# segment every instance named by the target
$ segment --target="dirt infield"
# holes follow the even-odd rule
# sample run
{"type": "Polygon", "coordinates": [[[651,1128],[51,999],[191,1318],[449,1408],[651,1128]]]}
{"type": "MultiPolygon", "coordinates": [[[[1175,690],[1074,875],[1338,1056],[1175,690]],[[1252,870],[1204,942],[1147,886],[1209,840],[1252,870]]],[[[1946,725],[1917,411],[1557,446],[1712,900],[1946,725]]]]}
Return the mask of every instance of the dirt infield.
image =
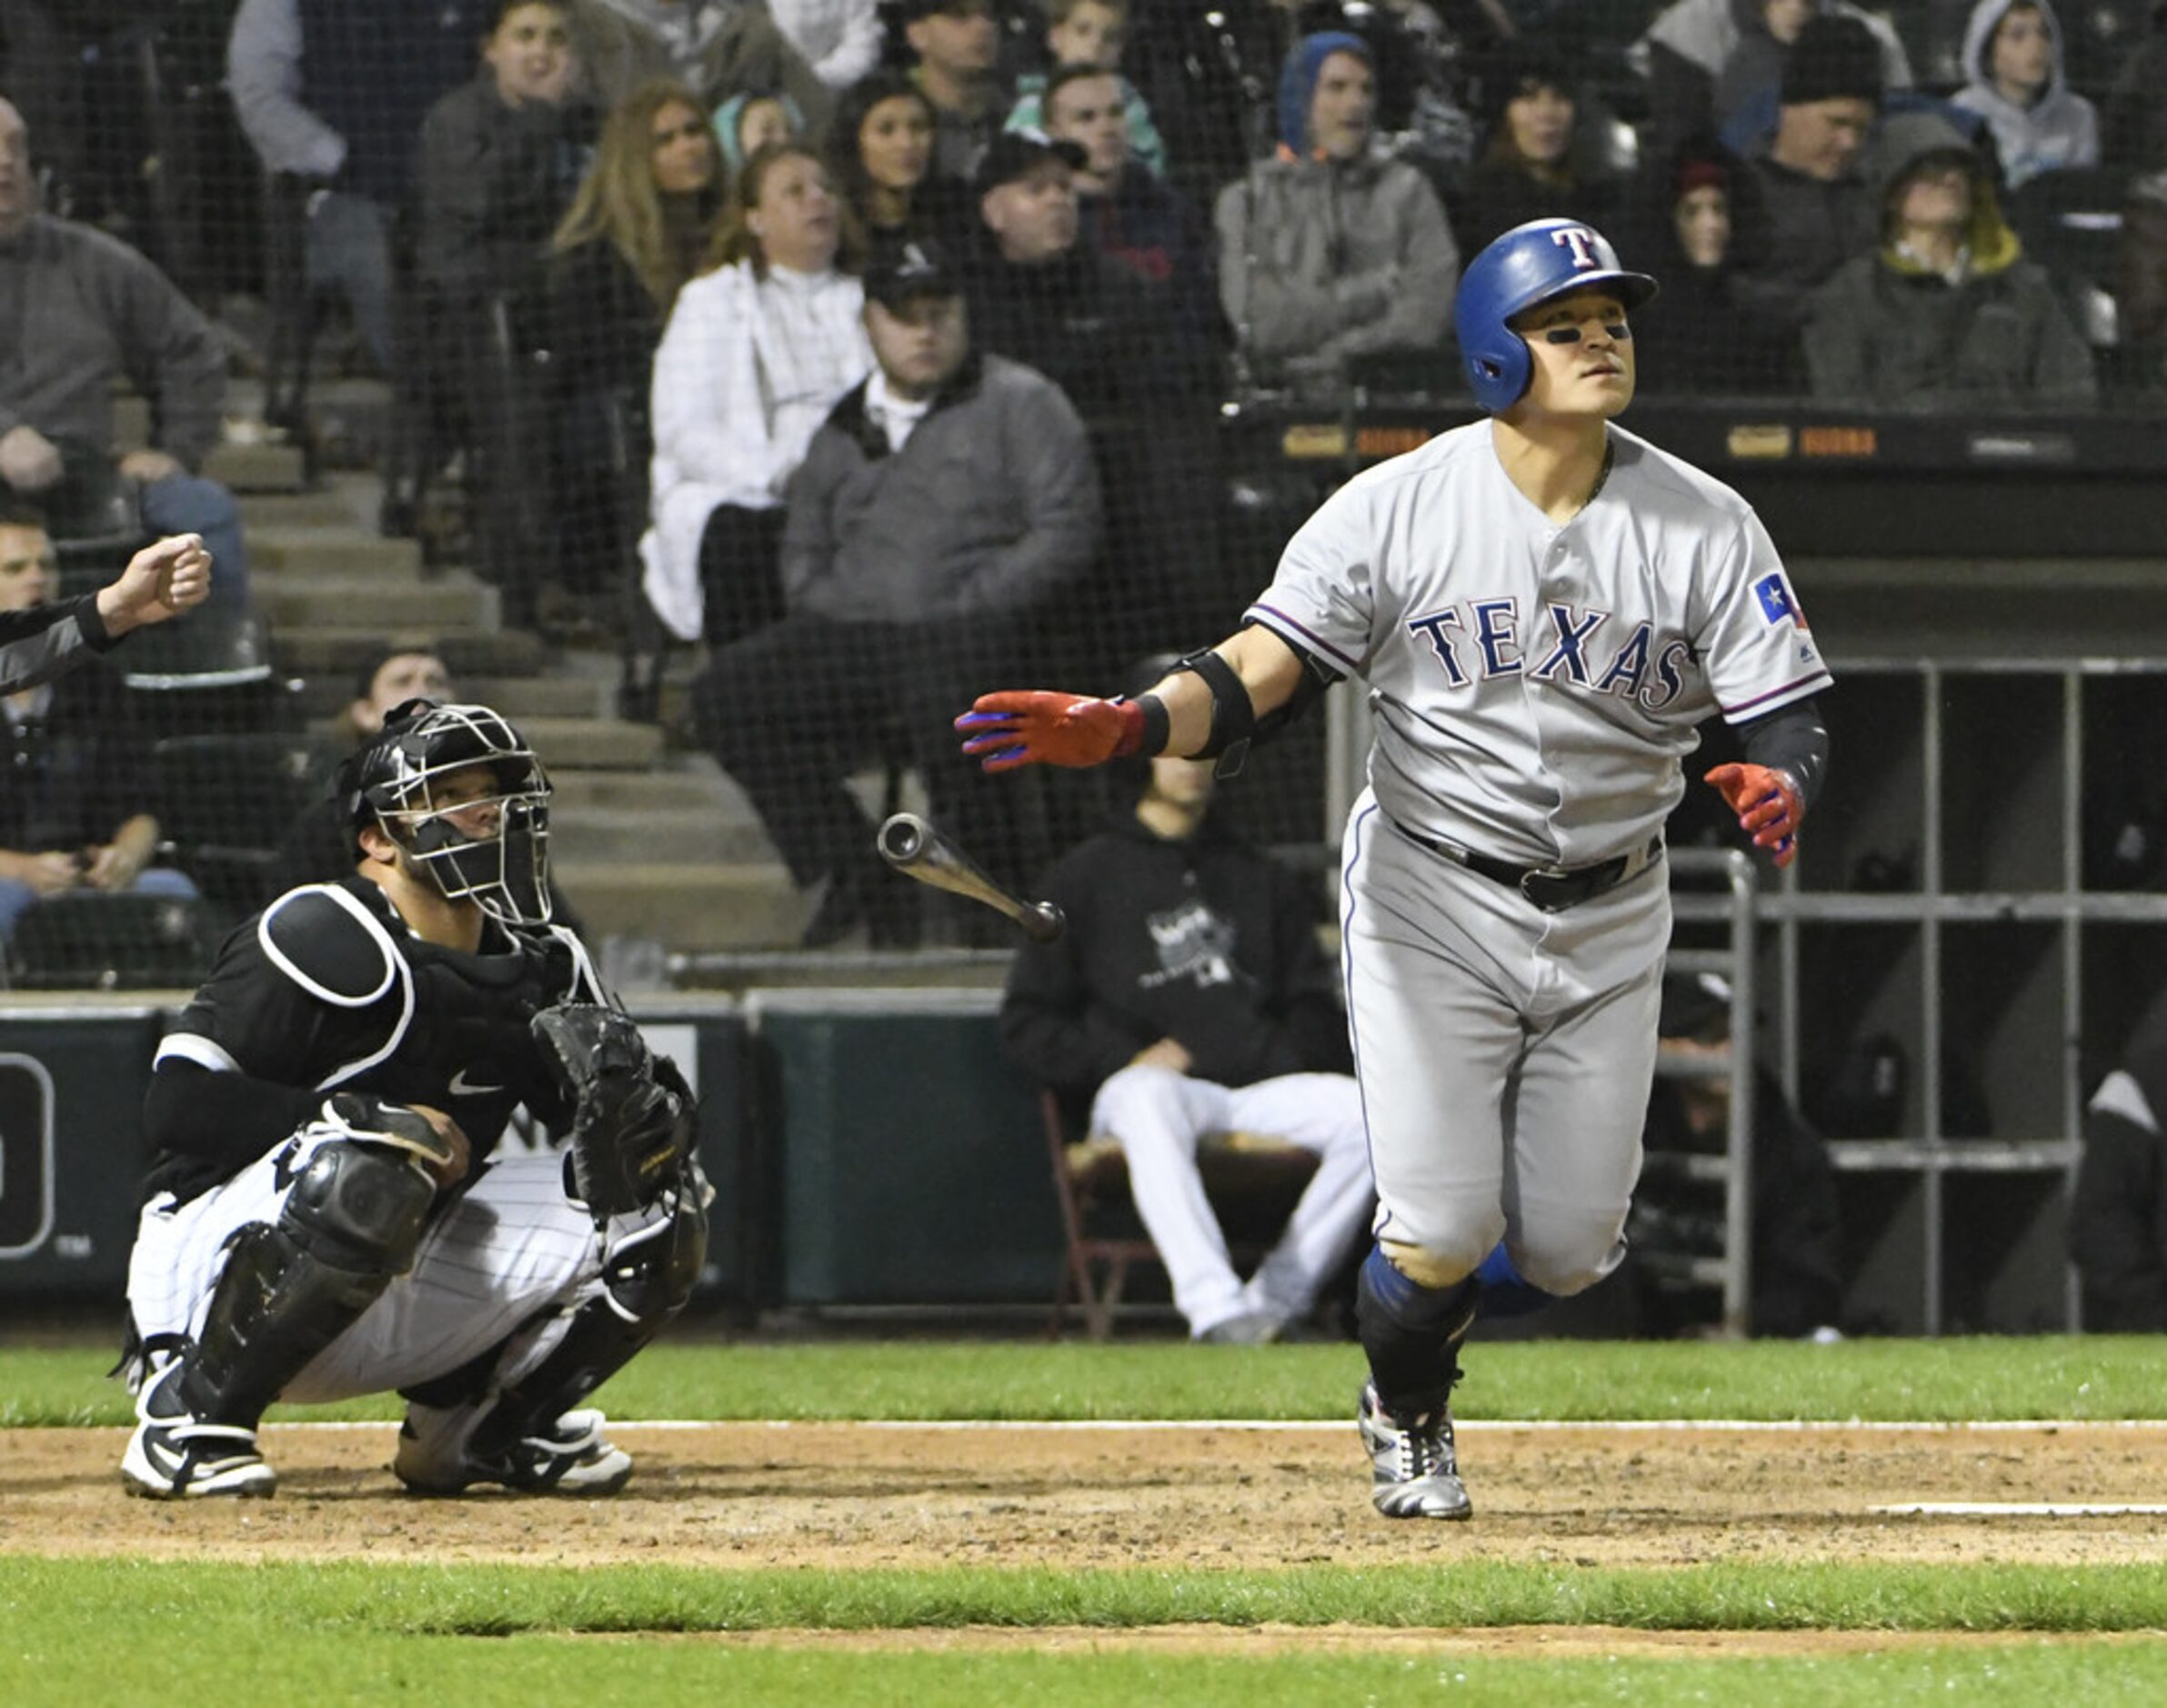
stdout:
{"type": "Polygon", "coordinates": [[[628,1424],[612,1432],[639,1462],[634,1482],[617,1499],[583,1504],[487,1494],[449,1502],[406,1498],[388,1472],[394,1428],[267,1427],[263,1442],[283,1482],[275,1501],[163,1504],[125,1499],[115,1469],[125,1434],[118,1430],[25,1430],[0,1432],[0,1552],[309,1561],[337,1558],[583,1565],[636,1562],[727,1567],[989,1565],[1249,1567],[1477,1561],[1645,1567],[1721,1562],[1915,1561],[2092,1563],[2167,1561],[2167,1516],[1888,1515],[1874,1507],[1927,1502],[2141,1503],[2161,1501],[2167,1426],[1908,1431],[1465,1427],[1460,1456],[1478,1509],[1471,1524],[1391,1523],[1373,1514],[1354,1431],[1204,1428],[985,1430],[812,1424],[650,1428],[628,1424]]]}

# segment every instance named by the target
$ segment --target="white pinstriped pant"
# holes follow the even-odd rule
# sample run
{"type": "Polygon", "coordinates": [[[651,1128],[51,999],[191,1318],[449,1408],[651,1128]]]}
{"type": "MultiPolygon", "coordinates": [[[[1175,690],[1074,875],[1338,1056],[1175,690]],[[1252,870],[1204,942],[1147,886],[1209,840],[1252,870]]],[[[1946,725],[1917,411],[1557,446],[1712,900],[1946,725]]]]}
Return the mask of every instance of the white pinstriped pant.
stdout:
{"type": "MultiPolygon", "coordinates": [[[[605,1242],[587,1211],[566,1200],[561,1154],[514,1152],[495,1157],[471,1188],[437,1211],[424,1232],[413,1265],[298,1374],[280,1396],[286,1402],[316,1403],[412,1386],[456,1371],[547,1311],[497,1374],[508,1384],[538,1363],[560,1340],[572,1309],[598,1294],[605,1242]]],[[[176,1208],[169,1193],[153,1200],[143,1211],[129,1268],[128,1301],[140,1334],[192,1334],[199,1331],[223,1265],[227,1240],[244,1225],[276,1221],[292,1182],[318,1145],[339,1138],[328,1130],[303,1130],[301,1152],[288,1162],[286,1187],[279,1186],[276,1163],[284,1144],[212,1191],[176,1208]]],[[[607,1231],[611,1245],[665,1213],[657,1209],[617,1218],[607,1231]]]]}

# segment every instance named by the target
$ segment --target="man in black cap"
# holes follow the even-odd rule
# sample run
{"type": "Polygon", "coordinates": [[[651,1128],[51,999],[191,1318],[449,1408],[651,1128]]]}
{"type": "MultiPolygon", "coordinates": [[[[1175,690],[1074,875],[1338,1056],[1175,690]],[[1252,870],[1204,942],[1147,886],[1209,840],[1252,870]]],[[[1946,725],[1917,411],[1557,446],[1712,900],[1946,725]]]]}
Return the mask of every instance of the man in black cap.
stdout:
{"type": "MultiPolygon", "coordinates": [[[[719,762],[747,791],[799,886],[828,885],[804,938],[809,947],[836,941],[865,923],[876,945],[900,945],[914,937],[916,888],[887,872],[873,852],[873,832],[844,780],[897,737],[907,746],[938,819],[997,874],[1019,880],[1045,853],[1024,843],[1008,795],[951,747],[947,709],[992,664],[1040,657],[1064,626],[1048,608],[1091,566],[1101,543],[1099,486],[1081,420],[1058,387],[1019,364],[976,352],[958,277],[930,243],[908,242],[878,253],[865,277],[865,321],[878,367],[835,406],[793,479],[780,565],[786,616],[716,653],[692,691],[696,716],[719,762]]],[[[958,903],[958,916],[974,924],[983,911],[958,903]]]]}
{"type": "Polygon", "coordinates": [[[974,180],[979,220],[966,284],[980,347],[1031,366],[1058,383],[1095,428],[1118,410],[1155,413],[1169,401],[1206,390],[1210,356],[1208,347],[1188,347],[1176,328],[1169,293],[1119,267],[1080,237],[1077,174],[1088,165],[1084,149],[1075,142],[1052,140],[1038,131],[1006,131],[988,146],[974,180]]]}
{"type": "Polygon", "coordinates": [[[1808,20],[1792,44],[1784,61],[1777,129],[1747,162],[1758,194],[1763,228],[1741,254],[1744,269],[1771,310],[1793,328],[1803,322],[1806,296],[1853,256],[1871,252],[1878,240],[1878,222],[1873,193],[1861,166],[1861,156],[1879,113],[1883,89],[1881,45],[1865,25],[1842,14],[1823,14],[1808,20]]]}

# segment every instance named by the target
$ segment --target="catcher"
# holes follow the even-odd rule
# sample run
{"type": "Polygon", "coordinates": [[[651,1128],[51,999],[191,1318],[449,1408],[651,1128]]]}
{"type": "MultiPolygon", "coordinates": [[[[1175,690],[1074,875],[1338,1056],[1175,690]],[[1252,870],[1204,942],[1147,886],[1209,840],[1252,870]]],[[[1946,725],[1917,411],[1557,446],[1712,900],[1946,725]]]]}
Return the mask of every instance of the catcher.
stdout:
{"type": "Polygon", "coordinates": [[[131,1262],[126,1371],[139,1416],[121,1468],[129,1491],[156,1498],[270,1495],[276,1482],[256,1443],[257,1421],[272,1402],[316,1402],[396,1389],[408,1402],[392,1469],[411,1492],[448,1496],[485,1483],[532,1493],[599,1496],[622,1488],[633,1467],[584,1399],[637,1352],[686,1301],[704,1259],[707,1189],[693,1157],[694,1098],[673,1063],[650,1055],[571,930],[547,923],[547,777],[517,730],[489,708],[416,700],[400,707],[341,770],[338,789],[358,861],[351,877],[291,889],[231,933],[206,982],[158,1050],[145,1116],[154,1154],[131,1262]],[[523,1104],[561,1143],[552,1151],[496,1150],[509,1117],[523,1104]]]}

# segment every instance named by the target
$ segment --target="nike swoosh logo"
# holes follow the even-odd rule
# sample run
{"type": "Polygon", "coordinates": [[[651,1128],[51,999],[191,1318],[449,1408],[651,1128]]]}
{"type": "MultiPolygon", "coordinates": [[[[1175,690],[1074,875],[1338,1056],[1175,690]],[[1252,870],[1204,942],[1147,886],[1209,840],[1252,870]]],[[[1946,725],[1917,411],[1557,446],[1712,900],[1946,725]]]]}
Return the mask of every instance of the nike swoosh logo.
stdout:
{"type": "Polygon", "coordinates": [[[470,1096],[486,1095],[503,1091],[507,1089],[504,1085],[478,1084],[471,1083],[467,1079],[465,1070],[461,1070],[453,1076],[448,1088],[455,1095],[470,1096]]]}

